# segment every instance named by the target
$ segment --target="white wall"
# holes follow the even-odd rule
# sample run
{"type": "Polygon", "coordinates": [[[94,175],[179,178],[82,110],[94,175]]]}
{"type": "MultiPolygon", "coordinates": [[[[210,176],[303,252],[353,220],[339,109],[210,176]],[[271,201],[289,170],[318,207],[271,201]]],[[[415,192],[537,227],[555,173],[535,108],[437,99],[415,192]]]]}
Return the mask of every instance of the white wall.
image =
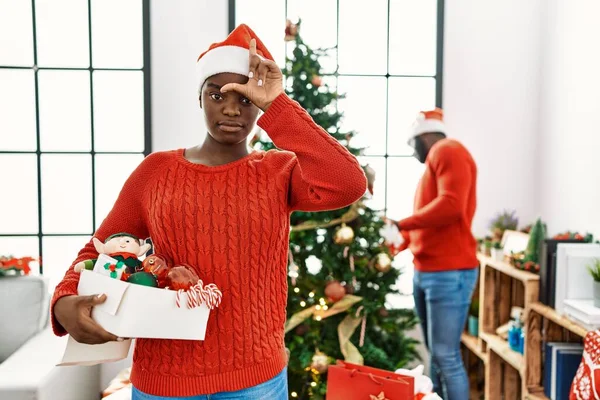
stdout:
{"type": "Polygon", "coordinates": [[[197,90],[195,86],[195,65],[198,55],[212,43],[222,40],[228,34],[228,2],[223,0],[216,1],[204,0],[179,0],[175,1],[153,0],[150,3],[151,54],[152,106],[152,141],[153,151],[165,150],[193,146],[202,142],[205,135],[205,127],[203,117],[198,104],[197,90]]]}
{"type": "Polygon", "coordinates": [[[486,233],[488,223],[495,213],[505,208],[516,210],[523,225],[531,222],[538,215],[536,181],[537,168],[533,159],[537,146],[539,83],[541,47],[541,21],[544,7],[543,0],[506,0],[502,1],[446,0],[443,103],[450,134],[464,143],[472,153],[479,167],[478,192],[478,205],[473,228],[478,236],[486,233]]]}
{"type": "Polygon", "coordinates": [[[592,0],[549,0],[544,30],[545,42],[543,50],[543,60],[539,139],[541,156],[539,161],[540,181],[540,206],[551,233],[566,230],[588,230],[596,235],[600,236],[600,218],[598,210],[600,205],[600,170],[598,163],[600,147],[600,50],[598,43],[600,36],[600,26],[597,21],[600,16],[600,3],[592,0]]]}

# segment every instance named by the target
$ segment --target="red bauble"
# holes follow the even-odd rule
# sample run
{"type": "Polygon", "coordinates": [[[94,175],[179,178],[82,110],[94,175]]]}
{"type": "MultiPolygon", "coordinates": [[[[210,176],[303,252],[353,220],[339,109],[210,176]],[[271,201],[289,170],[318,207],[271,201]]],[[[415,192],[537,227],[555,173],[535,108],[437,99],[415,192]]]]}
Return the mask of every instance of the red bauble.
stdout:
{"type": "Polygon", "coordinates": [[[325,294],[330,301],[336,302],[342,299],[346,294],[346,290],[339,281],[333,281],[328,283],[324,291],[325,294]]]}
{"type": "Polygon", "coordinates": [[[195,271],[189,266],[178,265],[173,268],[169,270],[167,277],[167,283],[169,288],[173,290],[187,290],[191,287],[197,284],[199,278],[195,271]]]}
{"type": "Polygon", "coordinates": [[[167,262],[163,256],[157,254],[153,254],[144,259],[142,263],[143,270],[154,275],[157,279],[159,287],[164,288],[167,284],[167,277],[169,270],[167,262]]]}

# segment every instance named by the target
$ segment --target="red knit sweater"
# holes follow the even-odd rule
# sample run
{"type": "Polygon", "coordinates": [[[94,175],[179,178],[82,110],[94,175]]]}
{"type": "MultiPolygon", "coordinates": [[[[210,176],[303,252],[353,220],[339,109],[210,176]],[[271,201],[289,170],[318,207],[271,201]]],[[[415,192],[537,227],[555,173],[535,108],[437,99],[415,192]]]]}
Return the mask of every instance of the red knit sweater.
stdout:
{"type": "Polygon", "coordinates": [[[415,195],[414,214],[398,223],[406,240],[403,246],[410,248],[415,258],[414,264],[417,270],[428,272],[474,268],[478,266],[476,254],[476,243],[471,230],[472,222],[476,207],[476,188],[477,170],[475,162],[466,148],[456,140],[444,139],[435,144],[430,151],[425,164],[426,168],[415,195]]]}
{"type": "MultiPolygon", "coordinates": [[[[176,263],[193,265],[202,281],[215,283],[223,292],[222,304],[210,315],[205,341],[159,340],[137,339],[131,378],[133,385],[145,393],[162,396],[188,396],[238,390],[262,383],[277,375],[286,365],[284,339],[287,293],[287,257],[290,213],[295,210],[314,211],[342,208],[358,200],[366,191],[366,178],[356,159],[340,144],[316,124],[300,106],[283,94],[276,99],[258,122],[282,151],[256,152],[229,164],[213,167],[192,163],[184,158],[184,150],[155,153],[146,158],[127,180],[113,208],[94,235],[101,240],[116,232],[127,231],[141,237],[152,237],[156,252],[169,256],[176,263]]],[[[79,275],[71,267],[55,291],[51,306],[61,297],[76,294],[79,275]]],[[[98,256],[91,242],[82,249],[74,263],[98,256]]],[[[58,336],[67,333],[53,317],[53,329],[58,336]]],[[[153,313],[141,303],[140,312],[153,313]]]]}

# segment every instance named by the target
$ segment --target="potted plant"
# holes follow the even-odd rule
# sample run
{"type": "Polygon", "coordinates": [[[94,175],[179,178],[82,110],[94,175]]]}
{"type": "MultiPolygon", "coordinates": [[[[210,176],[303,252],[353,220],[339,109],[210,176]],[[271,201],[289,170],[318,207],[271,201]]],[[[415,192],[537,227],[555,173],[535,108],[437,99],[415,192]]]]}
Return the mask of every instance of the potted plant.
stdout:
{"type": "Polygon", "coordinates": [[[588,270],[593,278],[593,282],[594,304],[595,307],[600,307],[600,259],[595,259],[593,264],[588,266],[588,270]]]}
{"type": "Polygon", "coordinates": [[[491,257],[495,260],[499,261],[503,261],[504,259],[504,250],[502,247],[501,242],[495,240],[492,244],[491,251],[491,257]]]}
{"type": "Polygon", "coordinates": [[[471,302],[468,320],[468,333],[473,336],[478,337],[479,317],[479,300],[475,298],[471,302]]]}
{"type": "Polygon", "coordinates": [[[484,242],[483,246],[484,246],[483,252],[487,257],[491,256],[491,250],[493,245],[493,241],[491,240],[486,239],[484,242]]]}
{"type": "Polygon", "coordinates": [[[505,230],[516,230],[518,226],[518,219],[516,215],[516,211],[511,211],[505,210],[501,213],[498,213],[490,223],[489,227],[493,235],[494,240],[499,241],[502,239],[505,230]]]}

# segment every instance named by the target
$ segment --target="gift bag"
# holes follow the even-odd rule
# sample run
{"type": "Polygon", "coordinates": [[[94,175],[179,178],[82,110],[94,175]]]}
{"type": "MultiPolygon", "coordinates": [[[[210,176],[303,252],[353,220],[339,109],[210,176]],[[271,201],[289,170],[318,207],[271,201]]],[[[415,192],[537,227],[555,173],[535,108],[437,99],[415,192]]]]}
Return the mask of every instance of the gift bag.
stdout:
{"type": "Polygon", "coordinates": [[[338,360],[336,365],[331,365],[328,370],[328,379],[326,400],[412,400],[414,397],[414,378],[407,376],[396,374],[392,372],[365,366],[353,364],[338,360]]]}
{"type": "Polygon", "coordinates": [[[570,400],[600,400],[600,331],[590,331],[586,336],[584,342],[584,351],[581,363],[571,386],[570,400]]]}

